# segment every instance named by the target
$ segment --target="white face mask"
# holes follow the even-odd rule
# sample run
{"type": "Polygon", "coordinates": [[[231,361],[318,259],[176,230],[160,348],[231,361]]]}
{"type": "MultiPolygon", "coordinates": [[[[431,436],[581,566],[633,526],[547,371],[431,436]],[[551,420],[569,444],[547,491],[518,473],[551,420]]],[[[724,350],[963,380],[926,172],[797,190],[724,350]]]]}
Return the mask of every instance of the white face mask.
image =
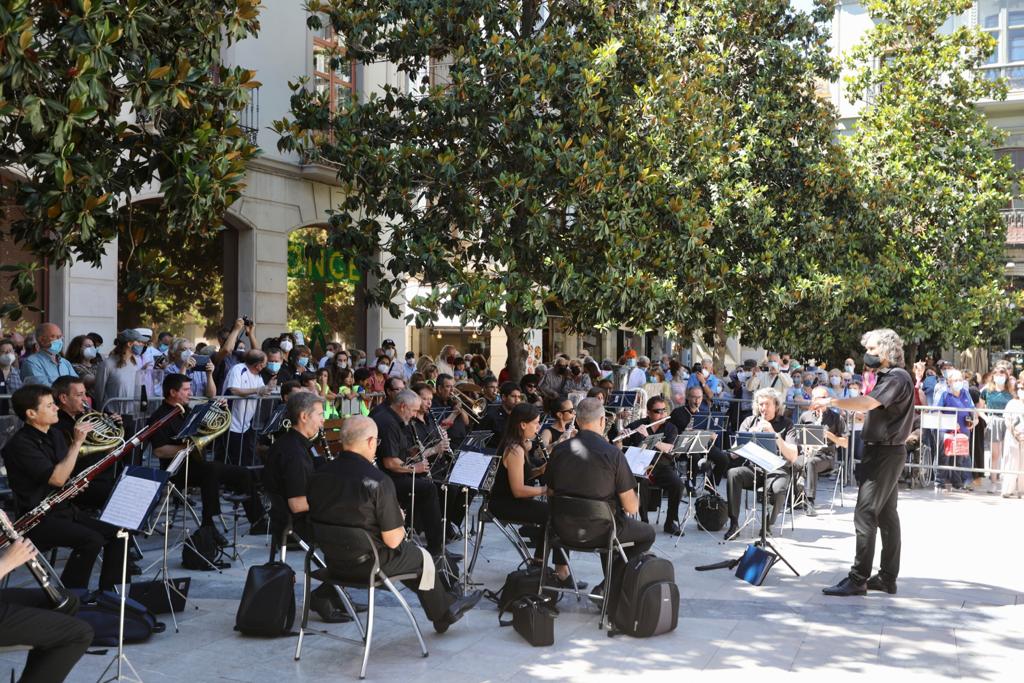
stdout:
{"type": "Polygon", "coordinates": [[[293,343],[289,340],[284,340],[280,342],[280,348],[286,353],[290,352],[293,348],[293,343]]]}
{"type": "Polygon", "coordinates": [[[180,355],[182,363],[185,363],[192,357],[193,353],[190,349],[184,349],[180,355]]]}
{"type": "Polygon", "coordinates": [[[841,383],[841,377],[837,376],[832,376],[830,379],[830,383],[834,386],[839,386],[841,383]]]}
{"type": "Polygon", "coordinates": [[[848,394],[852,397],[857,397],[861,395],[861,394],[860,390],[856,389],[850,389],[848,394]]]}
{"type": "Polygon", "coordinates": [[[747,381],[751,374],[745,371],[741,371],[737,373],[737,378],[741,381],[747,381]]]}
{"type": "Polygon", "coordinates": [[[704,378],[708,378],[710,375],[710,370],[706,369],[702,369],[701,374],[702,374],[704,378]]]}
{"type": "Polygon", "coordinates": [[[83,357],[88,360],[92,360],[96,358],[97,352],[96,348],[92,347],[87,347],[83,349],[83,357]]]}
{"type": "Polygon", "coordinates": [[[389,366],[384,364],[378,364],[377,368],[380,373],[385,374],[389,371],[389,366]]]}
{"type": "Polygon", "coordinates": [[[958,393],[963,390],[965,383],[963,380],[956,380],[958,381],[953,381],[951,387],[954,393],[958,393]]]}
{"type": "Polygon", "coordinates": [[[993,380],[994,384],[998,387],[1002,387],[1006,385],[1007,379],[1004,375],[994,375],[993,380]]]}
{"type": "Polygon", "coordinates": [[[851,364],[847,364],[846,366],[845,364],[845,371],[852,374],[855,370],[855,365],[851,364]]]}
{"type": "Polygon", "coordinates": [[[7,367],[11,366],[14,362],[16,358],[15,353],[7,353],[0,355],[0,366],[7,367]]]}

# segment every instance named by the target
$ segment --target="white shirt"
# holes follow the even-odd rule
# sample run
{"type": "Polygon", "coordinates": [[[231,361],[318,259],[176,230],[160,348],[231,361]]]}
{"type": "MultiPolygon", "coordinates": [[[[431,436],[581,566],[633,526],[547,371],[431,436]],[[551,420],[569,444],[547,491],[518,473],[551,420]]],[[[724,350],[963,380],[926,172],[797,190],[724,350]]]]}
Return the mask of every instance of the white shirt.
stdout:
{"type": "Polygon", "coordinates": [[[647,383],[646,372],[643,368],[637,367],[631,369],[627,378],[626,387],[627,390],[638,389],[642,388],[647,383]]]}
{"type": "MultiPolygon", "coordinates": [[[[259,401],[257,395],[250,398],[238,398],[230,401],[231,411],[231,422],[230,431],[236,433],[243,433],[248,431],[259,406],[259,401]]],[[[245,363],[238,363],[228,371],[225,381],[225,393],[229,393],[229,389],[239,389],[248,390],[262,388],[264,384],[262,377],[258,374],[253,374],[245,363]]]]}

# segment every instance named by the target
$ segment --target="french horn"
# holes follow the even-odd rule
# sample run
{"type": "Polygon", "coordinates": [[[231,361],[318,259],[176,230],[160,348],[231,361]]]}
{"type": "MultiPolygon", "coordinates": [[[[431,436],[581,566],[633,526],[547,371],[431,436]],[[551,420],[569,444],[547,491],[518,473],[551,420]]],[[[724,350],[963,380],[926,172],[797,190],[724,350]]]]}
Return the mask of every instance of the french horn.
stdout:
{"type": "Polygon", "coordinates": [[[75,426],[90,424],[94,428],[87,435],[79,451],[80,456],[106,452],[115,448],[124,442],[124,428],[122,423],[103,413],[96,411],[91,411],[83,414],[75,421],[75,426]]]}

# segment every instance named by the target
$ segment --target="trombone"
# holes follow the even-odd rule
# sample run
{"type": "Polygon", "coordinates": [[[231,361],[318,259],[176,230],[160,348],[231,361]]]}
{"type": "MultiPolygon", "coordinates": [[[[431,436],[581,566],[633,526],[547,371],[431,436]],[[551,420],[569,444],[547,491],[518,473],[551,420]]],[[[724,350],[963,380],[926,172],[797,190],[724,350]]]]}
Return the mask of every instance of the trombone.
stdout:
{"type": "Polygon", "coordinates": [[[485,398],[473,399],[466,394],[465,391],[476,393],[483,391],[479,386],[468,382],[465,382],[458,385],[453,388],[453,395],[458,403],[461,410],[467,414],[471,421],[476,424],[480,423],[487,408],[487,402],[485,398]]]}

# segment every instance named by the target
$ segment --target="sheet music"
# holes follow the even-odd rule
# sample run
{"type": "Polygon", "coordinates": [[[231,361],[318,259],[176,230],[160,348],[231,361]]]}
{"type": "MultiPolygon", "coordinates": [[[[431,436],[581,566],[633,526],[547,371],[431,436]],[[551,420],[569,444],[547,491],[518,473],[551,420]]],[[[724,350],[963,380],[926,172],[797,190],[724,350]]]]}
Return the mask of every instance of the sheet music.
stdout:
{"type": "Polygon", "coordinates": [[[115,527],[135,531],[141,530],[150,509],[164,482],[132,476],[123,476],[116,485],[100,517],[100,521],[107,523],[115,527]]]}
{"type": "Polygon", "coordinates": [[[927,430],[935,430],[952,431],[957,430],[958,424],[957,415],[952,412],[929,411],[921,413],[921,428],[927,430]]]}
{"type": "Polygon", "coordinates": [[[753,441],[749,441],[740,446],[733,449],[733,452],[746,459],[768,472],[774,471],[782,467],[786,461],[781,457],[772,453],[753,441]]]}
{"type": "Polygon", "coordinates": [[[645,450],[635,446],[627,448],[625,455],[628,464],[632,473],[638,477],[644,476],[653,459],[657,456],[657,451],[653,450],[645,450]]]}
{"type": "Polygon", "coordinates": [[[479,489],[492,461],[492,457],[476,452],[461,452],[452,468],[448,478],[449,484],[465,486],[469,488],[479,489]]]}

